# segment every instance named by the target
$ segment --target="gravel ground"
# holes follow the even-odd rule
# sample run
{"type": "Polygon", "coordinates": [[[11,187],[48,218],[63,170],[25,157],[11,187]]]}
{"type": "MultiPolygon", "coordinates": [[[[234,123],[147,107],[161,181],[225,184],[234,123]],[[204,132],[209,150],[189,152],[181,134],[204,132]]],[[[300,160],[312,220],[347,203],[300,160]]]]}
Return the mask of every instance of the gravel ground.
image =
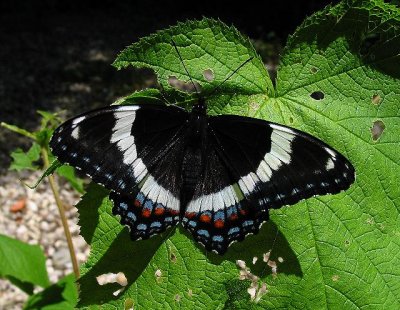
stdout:
{"type": "MultiPolygon", "coordinates": [[[[45,179],[36,190],[31,190],[18,181],[19,177],[28,184],[33,184],[41,174],[36,172],[23,174],[9,173],[0,177],[0,232],[30,244],[37,244],[41,246],[46,256],[46,265],[51,283],[57,282],[62,277],[72,272],[72,266],[67,244],[58,212],[49,184],[45,179]],[[22,199],[26,199],[25,207],[19,211],[12,210],[16,202],[22,199]]],[[[79,201],[80,195],[66,183],[60,185],[60,193],[66,212],[78,261],[81,263],[85,261],[89,253],[89,247],[79,234],[78,217],[77,209],[73,206],[79,201]]],[[[23,304],[29,296],[6,280],[0,280],[0,309],[21,309],[23,304]]]]}

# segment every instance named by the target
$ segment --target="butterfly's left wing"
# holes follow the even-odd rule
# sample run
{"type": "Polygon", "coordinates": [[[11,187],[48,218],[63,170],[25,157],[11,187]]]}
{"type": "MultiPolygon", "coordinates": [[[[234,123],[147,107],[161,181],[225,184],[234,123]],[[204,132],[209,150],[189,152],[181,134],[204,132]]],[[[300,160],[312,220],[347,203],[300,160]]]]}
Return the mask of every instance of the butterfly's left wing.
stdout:
{"type": "Polygon", "coordinates": [[[131,236],[133,240],[150,238],[153,234],[162,232],[168,227],[177,224],[179,220],[181,180],[181,166],[184,143],[184,132],[188,113],[179,107],[148,104],[144,105],[113,106],[91,111],[69,120],[56,129],[50,143],[53,152],[61,162],[69,164],[80,169],[91,177],[97,183],[101,183],[108,189],[112,190],[110,197],[114,204],[113,213],[121,217],[121,223],[129,226],[131,230],[131,236]]]}
{"type": "Polygon", "coordinates": [[[259,228],[268,218],[269,209],[292,204],[311,196],[338,192],[347,188],[353,183],[355,175],[354,168],[346,158],[323,142],[308,134],[291,128],[261,120],[237,116],[223,115],[209,118],[209,125],[206,149],[207,159],[204,167],[203,176],[196,188],[193,200],[189,202],[183,219],[184,226],[194,235],[195,239],[205,245],[208,250],[213,250],[220,254],[224,253],[232,241],[243,240],[246,234],[258,232],[259,228]]]}

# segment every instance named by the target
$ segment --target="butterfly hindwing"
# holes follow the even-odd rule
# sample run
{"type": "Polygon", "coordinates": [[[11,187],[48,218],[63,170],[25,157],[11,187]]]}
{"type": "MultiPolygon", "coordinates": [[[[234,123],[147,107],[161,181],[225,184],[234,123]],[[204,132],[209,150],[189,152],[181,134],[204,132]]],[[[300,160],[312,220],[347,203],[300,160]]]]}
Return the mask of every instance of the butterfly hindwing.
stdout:
{"type": "Polygon", "coordinates": [[[207,250],[212,250],[220,254],[224,253],[233,241],[242,241],[247,234],[257,232],[261,223],[268,219],[268,210],[265,208],[259,208],[254,202],[246,198],[232,174],[219,154],[214,140],[210,139],[206,150],[207,154],[207,160],[205,163],[202,176],[199,180],[192,199],[188,204],[182,220],[184,227],[190,231],[196,240],[204,245],[207,250]]]}
{"type": "Polygon", "coordinates": [[[113,191],[110,194],[110,198],[113,203],[113,215],[119,215],[121,224],[126,225],[130,228],[130,235],[132,240],[148,239],[151,235],[162,233],[169,227],[176,225],[179,221],[179,212],[166,206],[165,201],[153,201],[150,197],[146,197],[140,190],[135,194],[120,194],[113,191]]]}

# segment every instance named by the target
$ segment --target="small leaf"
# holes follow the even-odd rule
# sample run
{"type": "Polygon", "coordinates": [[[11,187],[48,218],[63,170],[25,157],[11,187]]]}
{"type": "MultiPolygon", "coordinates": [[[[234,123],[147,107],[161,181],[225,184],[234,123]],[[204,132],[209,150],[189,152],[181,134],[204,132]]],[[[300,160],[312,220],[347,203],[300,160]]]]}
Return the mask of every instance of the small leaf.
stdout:
{"type": "Polygon", "coordinates": [[[35,143],[33,143],[30,149],[26,152],[25,152],[21,149],[17,149],[11,153],[12,161],[11,165],[9,169],[11,170],[15,170],[20,171],[24,169],[32,170],[36,170],[39,168],[34,163],[39,160],[40,156],[40,152],[41,152],[39,144],[35,143]]]}
{"type": "Polygon", "coordinates": [[[26,284],[37,285],[42,287],[46,287],[49,285],[49,281],[45,264],[45,257],[41,248],[36,245],[30,245],[15,239],[10,238],[0,234],[0,277],[10,278],[14,284],[21,283],[21,285],[17,285],[22,289],[26,288],[26,284]]]}

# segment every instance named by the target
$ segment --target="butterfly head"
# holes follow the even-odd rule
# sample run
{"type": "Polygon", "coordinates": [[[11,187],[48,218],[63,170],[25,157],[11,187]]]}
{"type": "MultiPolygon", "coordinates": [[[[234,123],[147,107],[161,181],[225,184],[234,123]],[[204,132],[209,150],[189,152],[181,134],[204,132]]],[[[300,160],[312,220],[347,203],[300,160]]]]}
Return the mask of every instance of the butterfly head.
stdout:
{"type": "Polygon", "coordinates": [[[192,110],[192,115],[197,116],[195,117],[205,116],[207,113],[207,105],[204,97],[200,96],[198,96],[198,100],[196,104],[193,105],[192,110]]]}

